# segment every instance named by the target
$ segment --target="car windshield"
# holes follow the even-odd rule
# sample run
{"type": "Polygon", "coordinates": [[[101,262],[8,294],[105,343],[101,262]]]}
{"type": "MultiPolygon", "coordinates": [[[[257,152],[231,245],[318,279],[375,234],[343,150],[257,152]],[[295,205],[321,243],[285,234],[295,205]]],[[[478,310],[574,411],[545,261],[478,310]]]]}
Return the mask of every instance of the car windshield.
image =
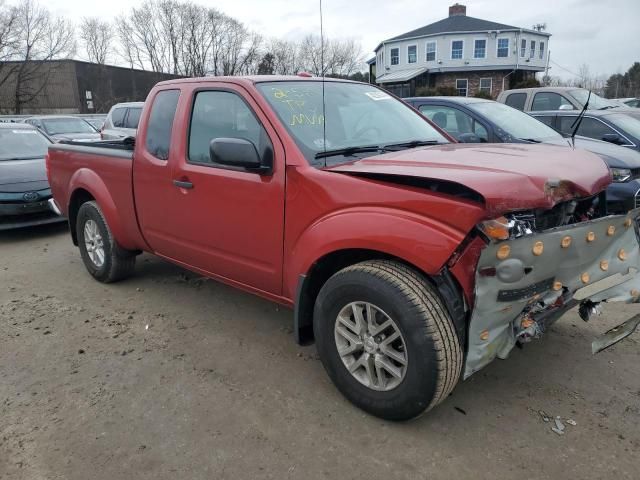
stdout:
{"type": "Polygon", "coordinates": [[[358,154],[374,155],[377,147],[414,142],[448,143],[447,139],[410,107],[378,88],[364,84],[340,82],[325,82],[323,109],[323,83],[318,81],[260,82],[257,87],[272,107],[297,144],[311,164],[319,167],[353,160],[354,151],[361,147],[370,147],[358,154]],[[344,154],[326,155],[322,152],[346,149],[344,154]]]}
{"type": "Polygon", "coordinates": [[[603,98],[592,92],[590,98],[589,95],[589,90],[585,89],[577,89],[575,90],[571,90],[569,93],[575,100],[579,102],[581,106],[584,106],[588,98],[589,98],[589,103],[588,109],[593,110],[613,108],[616,107],[621,107],[618,103],[607,100],[603,98]]]}
{"type": "Polygon", "coordinates": [[[498,102],[469,103],[467,107],[485,117],[509,135],[515,139],[526,140],[537,142],[556,141],[564,138],[554,130],[538,120],[521,111],[498,102]]]}
{"type": "Polygon", "coordinates": [[[47,133],[51,135],[75,133],[96,133],[96,130],[89,123],[82,119],[78,118],[52,118],[48,119],[43,119],[42,122],[44,129],[47,133]]]}
{"type": "Polygon", "coordinates": [[[39,132],[34,129],[19,128],[14,129],[8,128],[0,128],[0,161],[15,160],[21,160],[43,158],[47,151],[50,142],[39,132]]]}
{"type": "Polygon", "coordinates": [[[627,133],[639,139],[640,139],[640,114],[632,113],[633,114],[621,113],[617,113],[615,114],[607,115],[607,118],[617,127],[627,133]]]}

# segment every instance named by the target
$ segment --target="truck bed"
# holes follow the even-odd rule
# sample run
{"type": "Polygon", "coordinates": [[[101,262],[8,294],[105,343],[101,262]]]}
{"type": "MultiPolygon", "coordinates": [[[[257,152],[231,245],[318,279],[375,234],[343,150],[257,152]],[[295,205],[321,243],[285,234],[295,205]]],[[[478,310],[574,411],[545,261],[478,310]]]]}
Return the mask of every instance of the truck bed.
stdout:
{"type": "MultiPolygon", "coordinates": [[[[133,166],[133,147],[122,141],[106,141],[104,142],[61,142],[50,146],[47,161],[47,172],[52,192],[62,213],[68,217],[69,206],[83,190],[95,192],[99,199],[104,214],[119,234],[120,242],[124,248],[135,250],[144,248],[145,243],[139,230],[135,210],[132,178],[133,166]],[[73,199],[70,192],[75,192],[73,199]]],[[[75,229],[75,218],[69,218],[71,229],[75,229]]]]}

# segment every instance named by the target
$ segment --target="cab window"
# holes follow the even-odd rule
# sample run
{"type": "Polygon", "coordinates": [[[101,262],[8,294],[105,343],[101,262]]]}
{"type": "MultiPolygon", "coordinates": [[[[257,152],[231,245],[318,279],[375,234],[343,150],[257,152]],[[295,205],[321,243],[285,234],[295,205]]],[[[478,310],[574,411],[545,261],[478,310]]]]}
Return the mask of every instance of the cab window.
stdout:
{"type": "Polygon", "coordinates": [[[482,142],[488,142],[488,133],[485,127],[477,121],[471,116],[466,113],[451,107],[434,105],[421,105],[418,110],[437,125],[455,138],[459,138],[460,134],[472,133],[479,137],[482,142]]]}
{"type": "MultiPolygon", "coordinates": [[[[583,136],[600,140],[607,134],[615,134],[616,132],[608,126],[600,121],[593,118],[584,117],[576,134],[583,136]]],[[[562,116],[560,119],[560,129],[562,133],[568,134],[572,134],[572,126],[578,116],[562,116]]]]}
{"type": "Polygon", "coordinates": [[[209,146],[211,141],[217,138],[237,138],[247,140],[253,143],[259,152],[262,152],[269,141],[266,133],[247,104],[237,94],[226,91],[201,91],[196,94],[191,117],[188,148],[188,161],[192,163],[212,164],[209,153],[209,146]]]}
{"type": "Polygon", "coordinates": [[[533,111],[558,110],[573,110],[574,108],[572,104],[563,96],[557,93],[551,92],[541,92],[535,94],[531,109],[533,111]]]}
{"type": "Polygon", "coordinates": [[[511,107],[519,110],[524,111],[525,107],[526,97],[527,97],[526,93],[513,93],[506,96],[505,104],[511,107]]]}
{"type": "Polygon", "coordinates": [[[129,108],[124,127],[132,129],[137,129],[142,109],[140,108],[129,108]]]}
{"type": "Polygon", "coordinates": [[[122,107],[123,108],[118,108],[114,109],[111,115],[111,122],[114,128],[120,128],[124,127],[124,119],[126,111],[126,108],[122,107]]]}

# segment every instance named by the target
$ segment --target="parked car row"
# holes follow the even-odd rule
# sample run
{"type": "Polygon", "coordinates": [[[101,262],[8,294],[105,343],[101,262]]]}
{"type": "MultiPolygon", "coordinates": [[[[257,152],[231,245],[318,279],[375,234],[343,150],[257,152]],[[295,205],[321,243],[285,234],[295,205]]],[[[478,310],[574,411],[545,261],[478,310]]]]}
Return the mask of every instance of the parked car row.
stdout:
{"type": "MultiPolygon", "coordinates": [[[[569,146],[573,144],[565,137],[572,133],[570,126],[577,118],[578,112],[553,112],[555,113],[533,112],[536,118],[503,104],[489,100],[466,97],[423,97],[405,99],[406,102],[416,108],[428,118],[459,141],[469,143],[542,143],[569,146]],[[572,121],[563,125],[562,134],[537,120],[538,115],[552,115],[572,121]]],[[[613,183],[607,188],[607,206],[610,213],[623,213],[640,205],[640,153],[604,141],[587,138],[593,135],[575,136],[575,147],[584,149],[597,154],[606,162],[612,173],[613,183]]],[[[578,132],[583,135],[590,132],[588,128],[583,128],[591,119],[590,115],[597,114],[616,116],[625,116],[610,110],[602,112],[589,110],[583,119],[578,132]]]]}
{"type": "Polygon", "coordinates": [[[46,176],[45,157],[48,148],[52,141],[33,126],[20,123],[0,123],[0,230],[65,221],[52,200],[51,190],[46,176]]]}
{"type": "Polygon", "coordinates": [[[6,117],[6,121],[0,123],[0,230],[4,230],[66,221],[51,199],[51,193],[45,171],[45,155],[50,144],[63,141],[70,142],[97,142],[103,140],[122,139],[135,134],[143,102],[115,104],[108,115],[47,115],[6,117]]]}

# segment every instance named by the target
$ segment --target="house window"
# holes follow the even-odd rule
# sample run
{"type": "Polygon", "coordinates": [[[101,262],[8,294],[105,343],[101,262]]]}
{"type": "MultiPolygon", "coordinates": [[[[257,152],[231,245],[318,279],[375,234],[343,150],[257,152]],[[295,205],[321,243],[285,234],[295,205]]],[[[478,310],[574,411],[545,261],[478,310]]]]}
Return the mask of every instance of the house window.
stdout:
{"type": "Polygon", "coordinates": [[[407,59],[408,63],[416,63],[417,59],[417,47],[416,45],[412,45],[407,47],[407,53],[408,55],[407,59]]]}
{"type": "Polygon", "coordinates": [[[464,41],[460,40],[455,40],[457,41],[452,41],[451,46],[451,59],[462,59],[463,55],[464,41]]]}
{"type": "Polygon", "coordinates": [[[484,92],[490,95],[491,95],[492,91],[492,78],[481,78],[480,81],[479,86],[479,90],[480,92],[484,92]]]}
{"type": "Polygon", "coordinates": [[[544,42],[540,42],[539,53],[539,58],[542,59],[544,58],[544,52],[545,44],[544,42]]]}
{"type": "Polygon", "coordinates": [[[526,39],[522,39],[521,42],[520,53],[520,57],[524,58],[526,55],[526,43],[527,43],[526,39]]]}
{"type": "Polygon", "coordinates": [[[535,41],[531,41],[530,44],[531,44],[530,57],[532,59],[536,58],[535,57],[536,46],[536,42],[535,41]]]}
{"type": "Polygon", "coordinates": [[[505,58],[509,56],[509,39],[507,38],[499,38],[497,42],[497,57],[500,58],[505,58]]]}
{"type": "Polygon", "coordinates": [[[393,48],[390,50],[391,58],[391,65],[398,65],[399,63],[399,48],[393,48]]]}
{"type": "Polygon", "coordinates": [[[475,40],[474,45],[474,58],[479,59],[486,58],[486,42],[485,38],[480,40],[475,40]]]}
{"type": "Polygon", "coordinates": [[[456,88],[458,96],[465,96],[466,98],[468,91],[468,79],[457,79],[456,82],[456,88]]]}
{"type": "Polygon", "coordinates": [[[426,45],[426,61],[435,61],[436,59],[436,42],[427,42],[426,45]]]}

